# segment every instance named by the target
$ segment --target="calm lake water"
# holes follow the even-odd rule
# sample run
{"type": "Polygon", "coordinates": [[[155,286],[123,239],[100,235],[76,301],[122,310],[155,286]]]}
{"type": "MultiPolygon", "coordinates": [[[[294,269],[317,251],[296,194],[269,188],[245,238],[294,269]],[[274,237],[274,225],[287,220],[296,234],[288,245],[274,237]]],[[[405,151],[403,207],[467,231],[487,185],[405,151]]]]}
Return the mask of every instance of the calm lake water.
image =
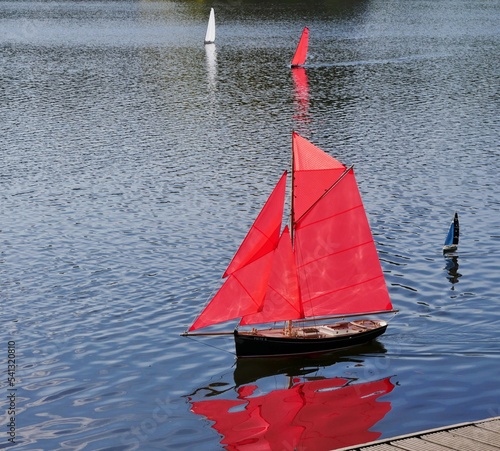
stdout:
{"type": "Polygon", "coordinates": [[[500,286],[500,138],[500,1],[492,0],[234,1],[211,3],[188,1],[0,1],[0,304],[2,309],[0,335],[0,448],[30,449],[127,450],[255,449],[326,450],[429,428],[500,415],[500,286]],[[235,362],[232,339],[197,340],[180,337],[215,288],[232,255],[282,171],[288,167],[293,128],[346,164],[354,164],[393,303],[399,311],[380,340],[362,348],[317,358],[235,362]],[[311,28],[308,65],[301,77],[293,77],[289,63],[303,26],[311,28]],[[440,249],[455,210],[461,217],[461,244],[456,258],[444,259],[440,249]],[[215,47],[203,46],[209,7],[216,10],[217,35],[215,47]],[[7,366],[14,355],[16,368],[7,366]]]}

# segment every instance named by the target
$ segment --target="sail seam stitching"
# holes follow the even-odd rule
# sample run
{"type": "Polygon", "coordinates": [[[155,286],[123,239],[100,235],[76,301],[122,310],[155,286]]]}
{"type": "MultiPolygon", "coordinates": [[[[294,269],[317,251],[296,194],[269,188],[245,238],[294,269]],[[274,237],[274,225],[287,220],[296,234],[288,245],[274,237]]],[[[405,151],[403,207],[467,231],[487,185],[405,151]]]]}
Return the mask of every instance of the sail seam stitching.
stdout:
{"type": "Polygon", "coordinates": [[[374,243],[373,239],[368,241],[367,241],[348,248],[337,251],[318,258],[302,264],[301,265],[297,265],[297,267],[301,269],[306,267],[321,260],[350,251],[350,250],[365,246],[374,243]]]}
{"type": "Polygon", "coordinates": [[[364,281],[349,285],[329,292],[323,293],[320,295],[310,299],[306,301],[304,301],[304,304],[310,303],[322,297],[330,295],[334,293],[337,293],[354,287],[359,286],[384,277],[382,273],[381,275],[364,280],[364,281]]]}

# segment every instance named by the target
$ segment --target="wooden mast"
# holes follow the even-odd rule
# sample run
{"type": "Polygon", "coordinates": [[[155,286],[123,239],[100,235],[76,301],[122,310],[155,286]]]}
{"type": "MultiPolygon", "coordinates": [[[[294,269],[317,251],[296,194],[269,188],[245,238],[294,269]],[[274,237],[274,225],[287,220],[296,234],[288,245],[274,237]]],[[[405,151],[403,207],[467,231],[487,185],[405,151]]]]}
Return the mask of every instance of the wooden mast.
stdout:
{"type": "MultiPolygon", "coordinates": [[[[294,246],[294,187],[295,181],[294,158],[294,131],[292,131],[292,145],[291,168],[291,174],[290,207],[290,236],[292,244],[292,249],[294,246]]],[[[287,335],[291,336],[292,330],[292,320],[288,320],[286,323],[286,331],[287,335]]]]}

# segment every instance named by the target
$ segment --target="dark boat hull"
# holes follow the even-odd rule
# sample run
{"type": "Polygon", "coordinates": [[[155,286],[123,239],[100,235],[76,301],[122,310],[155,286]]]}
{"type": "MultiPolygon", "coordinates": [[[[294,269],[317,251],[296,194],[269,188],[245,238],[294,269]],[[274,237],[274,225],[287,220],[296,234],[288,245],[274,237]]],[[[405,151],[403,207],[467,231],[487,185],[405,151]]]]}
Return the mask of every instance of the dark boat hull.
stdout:
{"type": "Polygon", "coordinates": [[[313,338],[291,337],[279,336],[281,337],[273,337],[243,333],[239,333],[236,329],[234,332],[236,354],[238,358],[253,357],[261,357],[284,356],[325,352],[339,350],[367,343],[373,340],[384,333],[387,328],[387,323],[377,328],[354,334],[332,337],[313,338]]]}

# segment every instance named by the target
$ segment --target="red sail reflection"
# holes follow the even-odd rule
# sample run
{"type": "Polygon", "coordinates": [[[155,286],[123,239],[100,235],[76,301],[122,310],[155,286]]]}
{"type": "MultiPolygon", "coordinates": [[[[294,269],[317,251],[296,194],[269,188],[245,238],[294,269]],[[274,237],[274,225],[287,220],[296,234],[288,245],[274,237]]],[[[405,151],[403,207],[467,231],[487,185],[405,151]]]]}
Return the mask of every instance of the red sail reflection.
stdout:
{"type": "Polygon", "coordinates": [[[307,134],[305,129],[305,131],[301,129],[300,125],[305,125],[310,122],[309,113],[309,86],[307,73],[305,68],[301,67],[296,67],[291,70],[294,84],[294,99],[295,111],[294,118],[297,122],[297,130],[307,134]]]}
{"type": "Polygon", "coordinates": [[[379,397],[390,393],[394,387],[389,378],[371,382],[351,384],[349,380],[340,378],[306,381],[295,379],[290,388],[277,390],[261,395],[253,395],[258,388],[255,384],[238,387],[238,400],[206,400],[192,402],[192,411],[214,422],[212,427],[224,436],[221,442],[226,450],[270,450],[279,449],[316,450],[331,450],[376,440],[382,433],[369,430],[391,410],[389,401],[378,401],[379,397]]]}

